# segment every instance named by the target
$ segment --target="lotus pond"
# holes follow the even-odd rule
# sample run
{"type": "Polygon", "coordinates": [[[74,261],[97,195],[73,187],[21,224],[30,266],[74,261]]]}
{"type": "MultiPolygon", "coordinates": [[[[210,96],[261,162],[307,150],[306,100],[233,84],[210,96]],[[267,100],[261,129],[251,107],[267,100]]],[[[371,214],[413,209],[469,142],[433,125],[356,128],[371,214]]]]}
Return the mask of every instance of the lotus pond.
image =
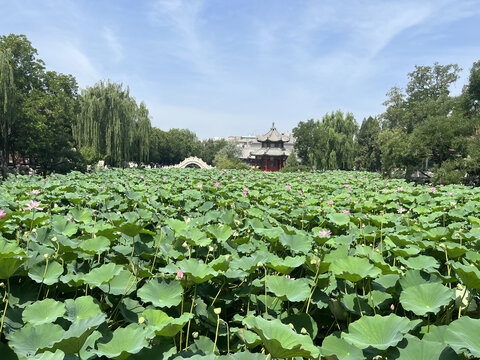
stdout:
{"type": "Polygon", "coordinates": [[[0,186],[0,311],[1,319],[0,358],[56,360],[119,359],[145,360],[204,359],[261,360],[278,359],[464,359],[480,357],[480,322],[478,309],[480,281],[480,189],[459,186],[427,187],[396,180],[382,180],[376,174],[339,172],[296,174],[183,169],[161,170],[118,170],[87,174],[52,175],[44,179],[35,176],[9,177],[0,186]]]}

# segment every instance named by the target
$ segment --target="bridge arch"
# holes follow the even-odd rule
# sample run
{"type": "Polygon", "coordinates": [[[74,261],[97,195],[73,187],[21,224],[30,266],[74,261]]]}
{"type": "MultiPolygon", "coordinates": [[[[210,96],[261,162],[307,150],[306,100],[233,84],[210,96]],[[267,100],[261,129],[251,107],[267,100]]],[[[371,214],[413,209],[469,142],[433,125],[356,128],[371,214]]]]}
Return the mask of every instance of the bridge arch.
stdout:
{"type": "Polygon", "coordinates": [[[199,158],[195,157],[190,157],[185,159],[180,163],[174,166],[174,167],[179,168],[186,168],[190,167],[205,169],[210,169],[214,168],[206,163],[206,162],[199,158]]]}

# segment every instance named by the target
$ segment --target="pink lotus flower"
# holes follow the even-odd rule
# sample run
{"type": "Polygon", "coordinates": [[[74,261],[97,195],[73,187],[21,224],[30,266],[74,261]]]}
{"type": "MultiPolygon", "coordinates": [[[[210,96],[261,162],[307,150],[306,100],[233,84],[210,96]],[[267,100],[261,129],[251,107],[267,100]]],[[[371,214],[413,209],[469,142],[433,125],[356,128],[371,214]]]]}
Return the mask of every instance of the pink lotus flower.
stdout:
{"type": "Polygon", "coordinates": [[[203,188],[203,185],[202,184],[198,184],[198,188],[201,189],[203,188]]]}
{"type": "Polygon", "coordinates": [[[27,204],[25,209],[23,210],[31,210],[35,209],[40,211],[43,209],[39,207],[41,203],[40,201],[36,202],[36,201],[31,200],[29,204],[27,204]]]}
{"type": "Polygon", "coordinates": [[[437,189],[435,187],[431,187],[429,190],[430,193],[432,193],[436,192],[437,189]]]}
{"type": "Polygon", "coordinates": [[[329,200],[328,202],[327,200],[327,205],[333,205],[333,200],[329,200]]]}
{"type": "Polygon", "coordinates": [[[395,308],[394,304],[391,304],[390,309],[393,311],[395,308]]]}
{"type": "Polygon", "coordinates": [[[36,189],[35,189],[31,191],[31,194],[37,195],[40,194],[40,191],[36,189]]]}
{"type": "Polygon", "coordinates": [[[2,218],[6,216],[5,210],[4,209],[0,209],[0,218],[2,218]]]}
{"type": "Polygon", "coordinates": [[[326,237],[331,235],[331,231],[328,231],[324,229],[323,229],[319,232],[318,236],[321,237],[326,237]]]}
{"type": "Polygon", "coordinates": [[[184,275],[181,269],[178,269],[177,272],[176,278],[179,280],[181,280],[184,276],[184,275]]]}
{"type": "Polygon", "coordinates": [[[349,210],[344,209],[343,211],[342,209],[342,213],[347,214],[351,213],[349,211],[349,210]]]}
{"type": "Polygon", "coordinates": [[[396,211],[400,214],[401,214],[406,211],[404,208],[400,208],[396,211]]]}
{"type": "Polygon", "coordinates": [[[215,188],[217,188],[221,185],[220,184],[219,182],[215,182],[214,185],[215,188]]]}
{"type": "Polygon", "coordinates": [[[289,276],[291,275],[285,275],[286,280],[287,279],[294,280],[296,279],[289,276]]]}
{"type": "Polygon", "coordinates": [[[287,190],[291,190],[292,186],[291,188],[291,185],[286,185],[287,190]]]}
{"type": "Polygon", "coordinates": [[[302,195],[303,191],[302,193],[302,190],[298,190],[298,194],[301,195],[302,195]]]}

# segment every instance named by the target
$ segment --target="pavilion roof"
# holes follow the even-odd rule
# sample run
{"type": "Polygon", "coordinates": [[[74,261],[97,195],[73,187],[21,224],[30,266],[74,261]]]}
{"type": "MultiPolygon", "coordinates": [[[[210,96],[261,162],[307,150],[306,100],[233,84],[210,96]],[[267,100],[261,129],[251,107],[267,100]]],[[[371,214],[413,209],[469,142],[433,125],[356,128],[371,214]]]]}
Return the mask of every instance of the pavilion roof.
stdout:
{"type": "Polygon", "coordinates": [[[261,148],[257,150],[250,153],[252,154],[250,155],[259,156],[265,155],[270,156],[281,156],[283,155],[287,156],[289,155],[291,151],[287,149],[275,148],[261,148]]]}
{"type": "Polygon", "coordinates": [[[277,142],[281,141],[286,142],[290,141],[290,136],[281,133],[275,128],[275,124],[273,123],[271,128],[266,134],[259,136],[257,136],[257,141],[263,142],[266,141],[277,142]]]}

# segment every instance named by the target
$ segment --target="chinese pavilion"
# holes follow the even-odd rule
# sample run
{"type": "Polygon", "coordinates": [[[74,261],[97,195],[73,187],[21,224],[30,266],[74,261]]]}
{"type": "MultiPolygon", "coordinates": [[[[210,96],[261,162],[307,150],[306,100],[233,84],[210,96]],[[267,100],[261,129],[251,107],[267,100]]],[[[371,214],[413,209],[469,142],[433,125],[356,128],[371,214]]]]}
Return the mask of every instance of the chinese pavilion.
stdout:
{"type": "Polygon", "coordinates": [[[250,156],[254,158],[252,162],[254,166],[259,168],[264,171],[278,171],[285,166],[286,159],[292,151],[291,146],[286,147],[286,144],[292,145],[292,141],[291,136],[281,133],[275,128],[274,122],[271,129],[265,134],[261,136],[257,136],[257,141],[261,143],[261,147],[251,152],[250,156]]]}

